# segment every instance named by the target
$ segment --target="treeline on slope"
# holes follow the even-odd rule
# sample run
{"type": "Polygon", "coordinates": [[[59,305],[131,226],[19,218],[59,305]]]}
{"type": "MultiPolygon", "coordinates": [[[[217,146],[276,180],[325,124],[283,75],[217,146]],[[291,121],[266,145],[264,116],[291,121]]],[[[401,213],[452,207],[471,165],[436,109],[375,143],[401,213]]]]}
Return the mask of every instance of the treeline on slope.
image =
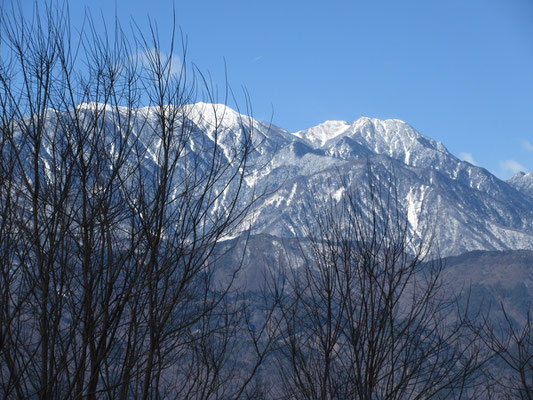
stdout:
{"type": "Polygon", "coordinates": [[[234,283],[240,271],[240,261],[221,279],[217,245],[240,233],[246,250],[245,223],[261,193],[242,203],[247,164],[254,149],[253,124],[243,118],[238,138],[229,142],[221,127],[225,108],[212,106],[213,137],[202,140],[187,106],[200,96],[215,104],[214,90],[200,72],[187,68],[185,57],[176,65],[173,35],[170,52],[163,54],[155,25],[147,37],[139,31],[132,42],[117,24],[111,37],[99,32],[89,17],[85,29],[75,33],[65,8],[51,3],[27,20],[21,11],[4,12],[0,21],[2,52],[0,73],[0,392],[2,398],[84,398],[283,399],[470,398],[476,395],[530,396],[530,327],[495,330],[485,318],[474,321],[441,286],[442,264],[423,264],[430,251],[431,229],[426,239],[411,235],[407,219],[398,214],[393,184],[383,186],[370,178],[362,190],[348,188],[340,202],[318,200],[308,206],[309,222],[298,265],[273,265],[261,291],[250,292],[234,283]],[[489,364],[498,357],[511,367],[496,388],[487,377],[495,369],[489,364]],[[371,208],[362,210],[359,196],[364,196],[371,208]]]}

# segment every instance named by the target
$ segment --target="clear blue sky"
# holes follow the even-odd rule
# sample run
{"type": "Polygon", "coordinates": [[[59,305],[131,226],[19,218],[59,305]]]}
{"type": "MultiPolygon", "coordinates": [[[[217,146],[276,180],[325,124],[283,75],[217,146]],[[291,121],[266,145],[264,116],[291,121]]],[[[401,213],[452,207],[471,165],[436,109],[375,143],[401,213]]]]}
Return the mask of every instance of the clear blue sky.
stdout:
{"type": "MultiPolygon", "coordinates": [[[[250,93],[256,118],[269,120],[273,109],[273,123],[290,131],[304,129],[329,119],[354,120],[363,115],[380,118],[397,118],[407,121],[423,134],[441,141],[455,154],[470,153],[477,165],[487,168],[501,178],[509,178],[516,169],[533,170],[533,0],[397,0],[335,1],[175,0],[177,23],[189,39],[189,60],[211,73],[216,82],[222,83],[225,58],[232,87],[237,90],[244,85],[250,93]]],[[[172,23],[172,0],[69,0],[74,21],[78,19],[85,7],[94,14],[102,13],[112,21],[115,10],[124,25],[133,17],[142,28],[148,15],[156,21],[162,36],[167,35],[172,23]]],[[[33,0],[20,0],[31,5],[33,0]]]]}

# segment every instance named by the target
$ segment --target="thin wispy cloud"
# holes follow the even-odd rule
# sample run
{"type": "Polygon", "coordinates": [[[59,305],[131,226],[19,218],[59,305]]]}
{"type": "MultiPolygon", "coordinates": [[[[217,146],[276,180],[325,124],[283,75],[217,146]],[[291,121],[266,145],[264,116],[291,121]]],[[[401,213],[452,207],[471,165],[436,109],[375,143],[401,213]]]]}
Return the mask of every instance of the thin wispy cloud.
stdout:
{"type": "Polygon", "coordinates": [[[257,56],[252,59],[252,62],[256,62],[260,61],[263,57],[262,55],[258,56],[257,56]]]}
{"type": "Polygon", "coordinates": [[[511,172],[514,174],[518,172],[525,171],[527,170],[525,166],[514,160],[502,160],[504,161],[500,161],[500,166],[503,170],[511,172]]]}
{"type": "Polygon", "coordinates": [[[524,141],[522,142],[523,146],[526,150],[531,151],[533,152],[533,145],[530,141],[526,140],[522,140],[524,141]]]}
{"type": "Polygon", "coordinates": [[[171,55],[170,60],[166,53],[159,51],[155,48],[151,48],[137,53],[134,56],[135,61],[139,62],[140,65],[145,68],[150,68],[156,61],[160,60],[162,64],[166,64],[168,61],[168,68],[170,68],[170,75],[177,75],[180,73],[182,66],[182,62],[179,56],[175,54],[171,55]]]}
{"type": "Polygon", "coordinates": [[[459,154],[459,158],[464,161],[468,162],[473,165],[477,165],[477,164],[474,159],[472,154],[467,152],[462,152],[460,153],[459,154]]]}

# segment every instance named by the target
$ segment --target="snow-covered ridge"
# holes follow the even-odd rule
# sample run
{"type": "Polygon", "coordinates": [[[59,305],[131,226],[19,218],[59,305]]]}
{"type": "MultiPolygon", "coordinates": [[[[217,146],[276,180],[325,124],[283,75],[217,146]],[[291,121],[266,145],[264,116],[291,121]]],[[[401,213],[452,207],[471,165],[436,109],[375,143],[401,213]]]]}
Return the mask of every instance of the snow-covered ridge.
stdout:
{"type": "Polygon", "coordinates": [[[444,169],[453,170],[461,161],[451,154],[443,144],[422,135],[406,122],[396,119],[381,120],[376,118],[361,117],[352,123],[344,121],[328,121],[311,128],[293,133],[292,136],[300,139],[315,149],[323,149],[328,154],[336,158],[351,159],[359,157],[365,157],[371,154],[381,154],[398,160],[408,165],[427,167],[433,167],[440,170],[444,169]]]}
{"type": "MultiPolygon", "coordinates": [[[[293,135],[305,140],[312,145],[318,147],[322,147],[329,141],[343,135],[348,135],[353,136],[358,133],[367,140],[379,140],[377,141],[392,140],[415,140],[423,136],[408,124],[402,120],[392,119],[381,120],[376,118],[362,117],[351,123],[344,121],[329,120],[308,129],[294,132],[293,135]]],[[[434,142],[427,138],[429,142],[434,142]]]]}
{"type": "Polygon", "coordinates": [[[516,189],[525,194],[533,198],[533,172],[526,173],[522,172],[518,172],[511,178],[506,182],[516,189]]]}
{"type": "Polygon", "coordinates": [[[349,122],[343,121],[339,121],[331,120],[320,124],[308,129],[295,132],[292,134],[295,136],[305,140],[314,146],[319,147],[323,146],[326,142],[340,135],[347,130],[350,126],[349,122]]]}

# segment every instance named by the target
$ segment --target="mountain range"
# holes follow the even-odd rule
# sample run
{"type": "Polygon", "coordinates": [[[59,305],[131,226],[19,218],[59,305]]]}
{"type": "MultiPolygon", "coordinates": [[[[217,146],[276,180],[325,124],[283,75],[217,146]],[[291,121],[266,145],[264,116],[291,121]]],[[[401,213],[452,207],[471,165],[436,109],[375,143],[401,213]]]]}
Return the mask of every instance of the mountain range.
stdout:
{"type": "MultiPolygon", "coordinates": [[[[372,179],[386,186],[392,182],[398,201],[400,214],[408,219],[412,235],[424,236],[431,230],[440,255],[449,256],[475,250],[512,250],[533,248],[533,173],[521,173],[506,181],[501,180],[485,169],[461,160],[448,151],[444,145],[421,134],[407,123],[396,119],[384,120],[362,117],[353,122],[339,121],[328,121],[305,130],[291,133],[279,127],[244,116],[229,108],[224,108],[221,131],[225,137],[235,137],[244,122],[248,129],[253,127],[255,148],[250,157],[249,170],[246,180],[248,192],[263,193],[248,221],[253,234],[264,234],[280,238],[301,237],[307,224],[306,207],[317,200],[339,201],[345,190],[356,190],[367,185],[369,167],[372,172],[372,179]]],[[[212,135],[215,111],[224,106],[199,103],[191,106],[190,118],[206,136],[212,135]]]]}
{"type": "MultiPolygon", "coordinates": [[[[396,119],[383,120],[361,117],[353,122],[327,121],[311,128],[292,133],[272,124],[256,120],[223,105],[203,103],[182,106],[179,123],[188,125],[189,134],[177,143],[184,148],[182,165],[201,176],[203,168],[208,170],[215,150],[221,166],[228,165],[225,175],[242,166],[231,166],[240,145],[251,137],[252,147],[247,157],[243,184],[234,181],[226,187],[225,178],[217,182],[216,192],[239,190],[242,207],[254,202],[241,228],[247,228],[251,234],[281,239],[305,237],[313,205],[339,202],[348,191],[358,195],[362,211],[369,208],[368,197],[362,194],[371,179],[378,189],[394,195],[398,214],[407,220],[410,234],[421,239],[431,236],[433,245],[439,256],[450,256],[476,250],[513,250],[533,248],[533,173],[519,173],[507,181],[502,181],[485,169],[461,160],[449,152],[443,144],[422,135],[407,123],[396,119]]],[[[131,121],[137,142],[132,148],[133,154],[143,154],[143,168],[147,176],[153,175],[158,163],[159,143],[153,133],[158,130],[157,110],[149,107],[134,110],[134,118],[128,108],[106,107],[102,123],[120,133],[122,121],[131,121]]],[[[79,117],[90,123],[97,103],[85,103],[78,106],[79,117]]],[[[46,168],[54,164],[52,144],[44,141],[42,155],[46,168]]],[[[225,213],[224,195],[215,201],[210,213],[225,213]]],[[[190,171],[184,171],[174,178],[174,186],[185,182],[190,171]]],[[[51,126],[61,114],[51,111],[48,119],[51,126]]],[[[105,145],[112,159],[115,144],[110,142],[105,145]]],[[[240,231],[233,231],[225,239],[237,237],[240,231]]]]}

